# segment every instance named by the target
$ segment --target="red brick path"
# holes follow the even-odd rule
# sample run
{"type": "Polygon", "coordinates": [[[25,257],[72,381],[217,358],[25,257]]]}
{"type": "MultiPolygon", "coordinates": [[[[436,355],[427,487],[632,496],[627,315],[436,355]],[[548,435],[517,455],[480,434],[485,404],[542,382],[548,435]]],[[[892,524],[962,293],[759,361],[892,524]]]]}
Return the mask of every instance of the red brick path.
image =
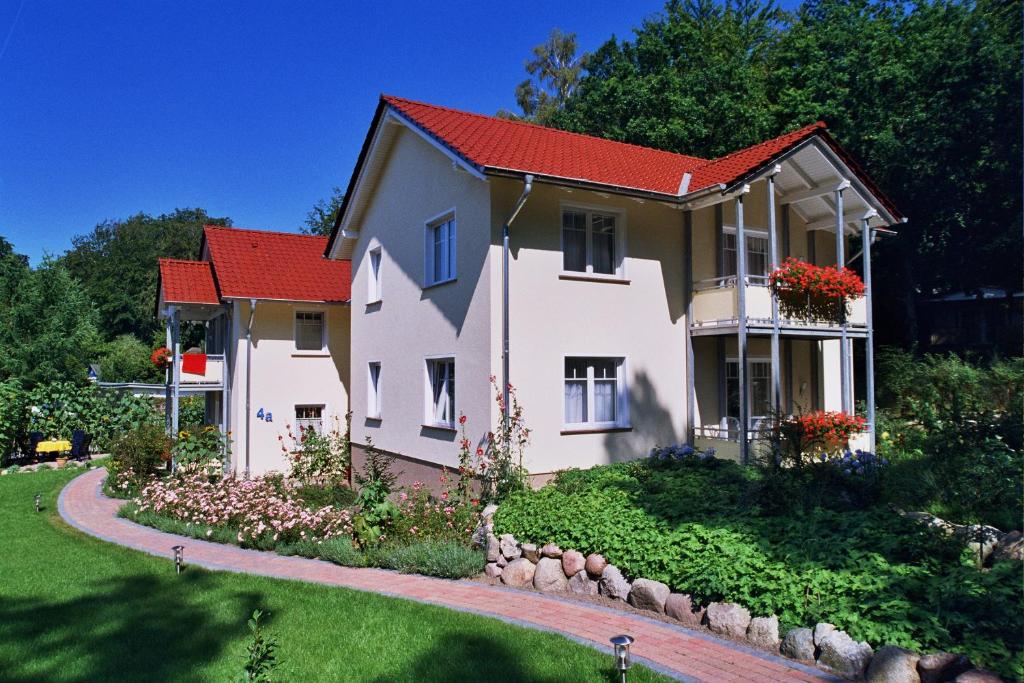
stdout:
{"type": "Polygon", "coordinates": [[[610,637],[624,632],[637,638],[632,651],[649,667],[684,681],[796,681],[811,682],[839,680],[806,666],[700,632],[614,609],[505,587],[403,574],[383,570],[348,568],[321,561],[238,548],[164,533],[117,517],[116,512],[122,502],[104,497],[100,489],[106,470],[96,469],[74,479],[60,492],[59,513],[68,523],[89,535],[155,555],[170,558],[172,545],[184,544],[186,564],[207,568],[306,581],[373,592],[495,617],[509,622],[561,634],[608,652],[610,637]]]}

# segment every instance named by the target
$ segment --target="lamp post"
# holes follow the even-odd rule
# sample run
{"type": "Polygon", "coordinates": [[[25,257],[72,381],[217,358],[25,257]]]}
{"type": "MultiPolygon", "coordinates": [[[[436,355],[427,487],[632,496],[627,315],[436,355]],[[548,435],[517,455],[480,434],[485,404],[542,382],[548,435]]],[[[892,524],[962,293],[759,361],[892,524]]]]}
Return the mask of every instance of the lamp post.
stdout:
{"type": "Polygon", "coordinates": [[[175,563],[176,573],[180,574],[183,568],[183,554],[184,546],[180,545],[177,545],[172,547],[174,563],[175,563]]]}
{"type": "Polygon", "coordinates": [[[35,509],[37,513],[41,511],[41,493],[36,493],[34,497],[35,509]]]}
{"type": "Polygon", "coordinates": [[[632,636],[622,634],[611,638],[610,641],[613,644],[617,670],[619,671],[621,683],[626,683],[628,670],[631,666],[630,647],[634,640],[632,636]]]}

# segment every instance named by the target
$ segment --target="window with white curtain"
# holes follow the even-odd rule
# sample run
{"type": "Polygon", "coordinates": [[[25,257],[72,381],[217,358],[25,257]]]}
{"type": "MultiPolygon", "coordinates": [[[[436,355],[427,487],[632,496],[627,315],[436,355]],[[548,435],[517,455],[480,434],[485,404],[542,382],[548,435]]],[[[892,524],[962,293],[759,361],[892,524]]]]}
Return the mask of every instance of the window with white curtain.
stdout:
{"type": "Polygon", "coordinates": [[[378,302],[382,299],[381,276],[381,272],[382,252],[380,246],[368,252],[368,282],[367,303],[373,303],[378,302]]]}
{"type": "Polygon", "coordinates": [[[564,379],[564,423],[568,426],[603,427],[621,426],[627,423],[626,408],[627,398],[622,358],[566,357],[564,379]]]}
{"type": "Polygon", "coordinates": [[[326,345],[324,331],[324,312],[297,311],[295,315],[295,346],[298,351],[322,351],[326,345]]]}
{"type": "MultiPolygon", "coordinates": [[[[768,236],[765,232],[753,230],[745,230],[745,235],[747,246],[747,275],[760,276],[765,276],[769,275],[768,245],[768,236]]],[[[737,234],[735,228],[727,227],[723,229],[723,243],[725,267],[724,276],[735,276],[737,271],[737,234]]]]}
{"type": "Polygon", "coordinates": [[[381,371],[381,362],[369,362],[368,367],[367,404],[367,417],[377,419],[381,418],[381,387],[380,383],[381,371]]]}
{"type": "Polygon", "coordinates": [[[603,275],[622,275],[621,233],[620,218],[614,213],[587,210],[574,208],[562,210],[563,271],[603,275]]]}
{"type": "Polygon", "coordinates": [[[454,358],[432,358],[426,360],[427,386],[427,400],[425,420],[425,424],[450,428],[454,428],[455,422],[455,363],[454,358]]]}
{"type": "Polygon", "coordinates": [[[425,269],[424,286],[429,286],[456,279],[456,223],[454,214],[448,214],[444,218],[427,223],[425,243],[425,269]]]}

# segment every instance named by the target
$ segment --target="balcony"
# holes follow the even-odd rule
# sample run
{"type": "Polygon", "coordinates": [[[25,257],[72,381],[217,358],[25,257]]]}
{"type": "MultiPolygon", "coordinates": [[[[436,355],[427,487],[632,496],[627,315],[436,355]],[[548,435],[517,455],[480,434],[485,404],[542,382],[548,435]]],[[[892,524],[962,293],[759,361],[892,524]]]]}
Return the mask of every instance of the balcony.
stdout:
{"type": "MultiPolygon", "coordinates": [[[[694,335],[709,335],[735,332],[738,327],[738,289],[735,276],[729,276],[700,281],[695,284],[693,296],[691,330],[694,335]]],[[[772,294],[766,276],[752,276],[747,277],[746,300],[746,319],[748,331],[754,334],[770,331],[772,327],[772,294]]],[[[813,320],[785,317],[780,313],[780,329],[784,334],[826,337],[838,336],[841,328],[832,320],[813,320]]],[[[849,335],[853,337],[866,335],[866,301],[862,296],[851,302],[847,325],[849,335]]]]}
{"type": "MultiPolygon", "coordinates": [[[[201,374],[181,370],[180,375],[180,386],[194,389],[207,390],[220,390],[224,387],[225,367],[225,356],[221,354],[208,354],[206,358],[205,371],[201,374]]],[[[184,364],[184,357],[178,362],[184,364]]]]}

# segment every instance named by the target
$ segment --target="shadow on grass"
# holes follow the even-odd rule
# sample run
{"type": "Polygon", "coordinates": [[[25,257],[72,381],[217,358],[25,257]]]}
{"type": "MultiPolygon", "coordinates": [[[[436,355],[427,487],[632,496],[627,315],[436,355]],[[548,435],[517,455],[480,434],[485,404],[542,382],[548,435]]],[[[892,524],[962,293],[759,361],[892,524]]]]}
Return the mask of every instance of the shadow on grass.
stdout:
{"type": "MultiPolygon", "coordinates": [[[[11,682],[50,680],[95,681],[132,680],[172,680],[221,654],[227,642],[243,632],[245,619],[260,603],[262,596],[251,592],[236,593],[230,604],[196,604],[187,596],[205,593],[210,576],[198,572],[178,577],[132,576],[90,583],[85,594],[62,602],[38,598],[10,597],[0,601],[0,641],[10,645],[17,642],[20,656],[0,658],[0,680],[11,682]]],[[[74,577],[60,576],[51,580],[72,582],[74,577]]]]}

